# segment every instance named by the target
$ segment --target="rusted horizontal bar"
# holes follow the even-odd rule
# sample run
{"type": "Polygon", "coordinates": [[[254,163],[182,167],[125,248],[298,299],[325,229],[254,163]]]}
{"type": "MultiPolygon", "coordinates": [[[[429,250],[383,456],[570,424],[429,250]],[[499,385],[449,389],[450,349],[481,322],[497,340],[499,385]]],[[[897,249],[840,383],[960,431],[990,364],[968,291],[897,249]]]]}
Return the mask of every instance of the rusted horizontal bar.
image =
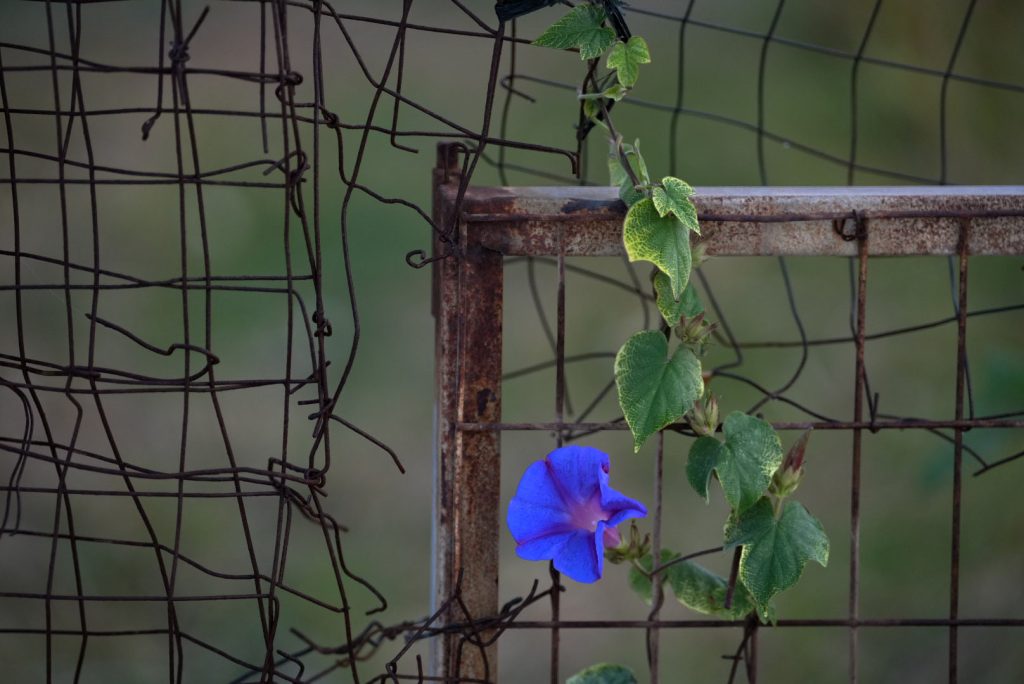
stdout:
{"type": "MultiPolygon", "coordinates": [[[[870,234],[869,255],[956,255],[962,218],[973,220],[968,250],[971,255],[1024,255],[1024,186],[925,186],[917,187],[698,187],[695,198],[708,254],[726,256],[782,255],[856,256],[856,221],[863,220],[870,234]]],[[[461,208],[461,218],[482,245],[508,256],[549,256],[557,253],[557,225],[564,225],[565,251],[568,256],[610,256],[622,254],[621,225],[626,210],[613,187],[564,187],[469,188],[461,208]]],[[[453,203],[455,188],[443,187],[446,203],[453,203]]]]}
{"type": "MultiPolygon", "coordinates": [[[[783,421],[770,423],[776,430],[839,430],[862,429],[874,430],[891,429],[901,430],[910,429],[953,429],[957,428],[966,430],[974,428],[1024,428],[1024,420],[999,419],[927,420],[908,420],[844,421],[790,422],[783,421]]],[[[464,422],[457,424],[457,429],[468,432],[503,431],[554,431],[561,430],[584,431],[588,430],[613,431],[625,431],[630,429],[625,422],[532,422],[498,423],[464,422]]],[[[688,422],[672,423],[667,429],[688,427],[688,422]]]]}
{"type": "MultiPolygon", "coordinates": [[[[928,618],[888,619],[801,619],[779,620],[773,624],[760,625],[761,628],[780,627],[788,628],[811,627],[876,627],[883,628],[906,627],[948,627],[952,625],[963,627],[1024,627],[1024,619],[1001,618],[981,619],[964,619],[952,620],[939,618],[935,619],[928,618]]],[[[653,627],[674,629],[699,628],[744,628],[748,623],[744,620],[736,621],[701,619],[692,620],[669,620],[659,621],[637,620],[619,620],[605,621],[597,620],[535,621],[516,621],[501,625],[505,629],[549,629],[555,626],[566,629],[648,629],[653,627]]]]}

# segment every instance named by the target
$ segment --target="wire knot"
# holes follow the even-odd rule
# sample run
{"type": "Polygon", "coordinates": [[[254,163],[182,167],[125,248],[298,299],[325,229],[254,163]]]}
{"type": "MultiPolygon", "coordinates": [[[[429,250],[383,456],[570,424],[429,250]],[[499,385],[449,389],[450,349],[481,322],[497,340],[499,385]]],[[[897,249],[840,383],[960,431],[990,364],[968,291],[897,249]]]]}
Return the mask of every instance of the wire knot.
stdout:
{"type": "Polygon", "coordinates": [[[313,467],[304,469],[303,478],[306,484],[310,486],[321,488],[326,484],[326,473],[321,469],[313,467]]]}
{"type": "Polygon", "coordinates": [[[331,323],[321,311],[315,311],[312,316],[313,321],[316,326],[316,337],[330,337],[333,333],[333,331],[331,323]]]}
{"type": "Polygon", "coordinates": [[[850,242],[864,239],[866,236],[866,218],[863,213],[857,210],[853,210],[850,215],[841,219],[837,219],[833,220],[833,228],[835,232],[843,241],[850,242]]]}
{"type": "Polygon", "coordinates": [[[179,69],[190,60],[190,56],[187,43],[183,42],[173,42],[168,54],[173,69],[179,69]]]}
{"type": "Polygon", "coordinates": [[[319,108],[324,123],[328,128],[335,129],[340,126],[340,118],[336,113],[323,107],[319,108]]]}

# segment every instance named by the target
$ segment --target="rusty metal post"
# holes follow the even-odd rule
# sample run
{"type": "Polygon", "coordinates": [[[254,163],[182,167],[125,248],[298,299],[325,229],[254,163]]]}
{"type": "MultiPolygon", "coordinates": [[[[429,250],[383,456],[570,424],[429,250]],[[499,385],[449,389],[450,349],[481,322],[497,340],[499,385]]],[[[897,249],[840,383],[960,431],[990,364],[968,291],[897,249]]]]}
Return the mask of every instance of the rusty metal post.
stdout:
{"type": "MultiPolygon", "coordinates": [[[[850,684],[857,684],[859,680],[859,636],[858,627],[860,600],[860,537],[861,523],[860,519],[862,458],[862,427],[852,429],[851,481],[850,486],[850,539],[848,617],[850,624],[848,639],[848,676],[850,684]]],[[[866,309],[868,274],[869,239],[866,220],[858,216],[855,220],[858,276],[856,289],[855,370],[854,423],[863,423],[864,400],[867,389],[865,362],[866,320],[866,309]]]]}
{"type": "MultiPolygon", "coordinates": [[[[434,263],[437,372],[437,439],[435,459],[434,598],[436,608],[447,607],[440,616],[441,624],[465,623],[498,615],[498,545],[500,526],[500,432],[467,432],[458,427],[465,422],[500,422],[503,280],[503,255],[480,246],[439,192],[446,180],[458,183],[456,146],[440,145],[439,168],[435,172],[435,217],[443,227],[453,226],[454,253],[434,263]]],[[[487,645],[489,630],[478,630],[471,640],[456,632],[437,640],[433,666],[434,674],[447,680],[497,681],[496,645],[487,645]]],[[[436,240],[435,257],[453,248],[436,240]]]]}
{"type": "MultiPolygon", "coordinates": [[[[958,680],[958,636],[960,569],[960,554],[962,501],[963,441],[964,428],[960,427],[954,429],[954,476],[952,498],[951,556],[950,577],[950,603],[949,610],[950,624],[949,632],[948,683],[955,684],[958,680]]],[[[955,408],[956,421],[963,421],[967,363],[967,321],[969,248],[971,233],[971,221],[965,218],[961,224],[961,233],[958,251],[959,260],[957,319],[958,328],[957,341],[957,362],[955,408]]]]}

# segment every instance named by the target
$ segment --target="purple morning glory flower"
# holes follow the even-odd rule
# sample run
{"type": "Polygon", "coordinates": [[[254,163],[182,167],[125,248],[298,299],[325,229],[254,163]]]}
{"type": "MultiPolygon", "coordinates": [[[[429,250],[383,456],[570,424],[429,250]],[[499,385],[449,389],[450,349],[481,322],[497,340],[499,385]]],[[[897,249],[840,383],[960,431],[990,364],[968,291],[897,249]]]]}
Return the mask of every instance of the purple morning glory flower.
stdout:
{"type": "Polygon", "coordinates": [[[602,576],[604,548],[618,546],[620,539],[616,526],[626,519],[647,516],[647,509],[643,504],[612,489],[608,484],[609,456],[592,447],[568,446],[553,451],[542,461],[535,462],[527,468],[509,505],[507,521],[510,530],[517,543],[516,554],[525,560],[553,560],[555,569],[579,582],[592,583],[602,576]]]}

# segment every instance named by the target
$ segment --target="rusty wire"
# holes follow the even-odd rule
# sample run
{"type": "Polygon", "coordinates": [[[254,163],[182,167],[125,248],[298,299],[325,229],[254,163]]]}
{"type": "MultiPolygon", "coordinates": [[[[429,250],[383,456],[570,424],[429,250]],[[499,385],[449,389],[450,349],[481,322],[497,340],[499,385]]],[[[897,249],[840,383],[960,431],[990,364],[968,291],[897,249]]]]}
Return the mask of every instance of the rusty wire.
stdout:
{"type": "Polygon", "coordinates": [[[156,39],[150,63],[132,65],[93,59],[86,31],[91,2],[25,2],[26,21],[46,30],[45,43],[0,43],[0,93],[3,114],[4,192],[13,210],[2,221],[12,246],[4,251],[4,294],[15,305],[9,320],[18,347],[0,354],[3,387],[21,408],[20,433],[0,435],[7,473],[0,538],[4,555],[21,554],[19,542],[36,538],[50,544],[49,562],[32,569],[47,580],[39,591],[27,592],[0,582],[0,596],[13,605],[41,604],[46,620],[42,627],[23,621],[3,629],[4,637],[38,634],[46,639],[39,660],[48,682],[60,675],[55,660],[73,658],[72,681],[89,676],[88,647],[98,639],[128,639],[133,635],[167,639],[167,662],[151,667],[151,677],[181,683],[197,647],[241,672],[239,681],[317,681],[341,669],[360,682],[359,665],[384,641],[413,627],[383,628],[376,621],[359,630],[347,595],[353,582],[370,590],[380,603],[371,613],[385,610],[386,599],[346,561],[341,537],[346,528],[322,507],[332,470],[331,425],[354,432],[404,469],[393,449],[336,411],[354,365],[360,342],[360,302],[351,270],[349,204],[356,193],[412,209],[436,231],[428,212],[401,197],[389,197],[360,181],[371,135],[386,135],[398,150],[411,138],[467,138],[476,156],[490,143],[575,157],[537,144],[491,139],[488,124],[468,129],[402,94],[406,32],[493,41],[494,72],[485,112],[496,88],[498,58],[506,41],[491,23],[455,0],[449,4],[478,27],[472,30],[409,21],[413,0],[404,0],[399,21],[377,12],[344,13],[325,1],[256,0],[196,6],[177,0],[163,0],[150,15],[156,39]],[[181,274],[170,277],[105,268],[102,229],[107,188],[126,184],[178,188],[181,274]],[[217,244],[203,194],[215,186],[253,189],[283,199],[286,274],[220,275],[210,252],[217,244]],[[302,336],[287,336],[284,377],[219,379],[216,368],[238,350],[214,346],[213,294],[242,293],[287,306],[283,330],[302,329],[302,336]],[[110,403],[116,395],[146,396],[177,395],[183,403],[178,466],[156,469],[142,465],[120,445],[127,425],[110,403]],[[241,572],[206,566],[182,549],[183,518],[192,501],[234,499],[250,568],[241,572]],[[264,464],[248,462],[237,450],[221,405],[222,394],[276,387],[282,396],[282,452],[264,464]],[[163,592],[155,595],[110,595],[88,591],[83,556],[93,546],[151,549],[163,592]],[[259,25],[250,40],[259,46],[258,66],[248,70],[197,67],[189,52],[213,16],[258,12],[259,25]],[[132,321],[100,312],[103,294],[116,291],[179,292],[183,306],[178,339],[165,346],[133,332],[132,321]],[[181,623],[181,605],[208,604],[212,609],[231,601],[251,602],[264,648],[235,653],[223,639],[200,637],[181,623]],[[323,530],[322,556],[331,566],[337,599],[310,595],[288,581],[286,570],[295,514],[323,530]],[[89,124],[114,117],[124,121],[125,135],[149,140],[161,129],[173,131],[174,153],[168,158],[154,152],[149,165],[122,168],[98,162],[89,124]],[[346,95],[325,91],[322,44],[326,39],[346,46],[374,93],[364,121],[346,121],[330,108],[346,95]],[[197,120],[206,116],[256,122],[251,161],[210,169],[196,135],[197,120]],[[21,246],[32,227],[21,197],[38,184],[59,189],[64,255],[59,259],[21,246]],[[279,597],[283,593],[335,615],[347,646],[327,650],[329,665],[315,669],[306,662],[315,642],[294,626],[279,597]],[[63,300],[68,357],[63,362],[43,358],[30,346],[29,294],[48,293],[63,300]],[[341,267],[345,273],[353,335],[340,369],[330,368],[332,324],[325,314],[324,270],[341,267]],[[148,536],[143,539],[81,534],[75,518],[113,498],[129,498],[148,536]],[[169,378],[96,362],[104,332],[115,335],[156,356],[181,358],[181,375],[169,378]],[[138,105],[90,110],[89,78],[145,75],[153,90],[132,93],[138,105]],[[218,426],[226,463],[221,467],[190,467],[190,413],[208,413],[218,426]],[[122,601],[166,606],[162,626],[116,628],[90,617],[97,604],[122,601]],[[251,84],[253,108],[206,107],[192,97],[196,77],[251,84]],[[321,217],[322,147],[336,143],[341,161],[334,181],[346,189],[339,224],[321,217]],[[352,36],[368,24],[395,29],[383,74],[374,74],[352,36]],[[57,130],[54,151],[34,149],[19,140],[17,122],[26,117],[49,119],[57,130]],[[271,559],[259,557],[260,536],[250,521],[257,501],[277,499],[271,559]],[[51,92],[52,107],[22,103],[8,80],[32,74],[51,92]],[[289,447],[288,432],[296,430],[295,409],[305,405],[312,434],[302,454],[289,447]],[[399,108],[418,109],[439,125],[437,131],[400,128],[399,108]],[[173,535],[160,534],[151,509],[160,499],[174,502],[173,535]],[[343,245],[341,263],[326,260],[321,246],[323,230],[339,229],[343,245]],[[85,186],[90,210],[83,216],[69,216],[68,188],[85,186]],[[198,591],[176,589],[183,566],[214,581],[198,591]],[[25,512],[26,496],[53,499],[51,522],[25,512]],[[107,441],[102,449],[84,448],[79,441],[83,426],[101,429],[107,441]],[[65,602],[78,607],[75,628],[56,623],[54,605],[65,602]],[[60,269],[61,282],[36,282],[25,275],[41,265],[60,269]],[[82,260],[72,256],[71,241],[79,234],[91,235],[92,253],[82,260]],[[71,436],[63,440],[66,423],[50,400],[58,396],[73,412],[71,436]],[[311,44],[291,45],[289,26],[313,27],[311,44]],[[74,592],[57,591],[55,575],[69,570],[74,576],[74,592]],[[374,123],[386,103],[394,108],[390,128],[374,123]],[[188,318],[190,295],[203,298],[198,320],[188,318]],[[52,469],[56,484],[39,486],[39,468],[52,469]],[[21,171],[31,161],[46,163],[49,175],[21,171]],[[191,248],[202,251],[198,274],[184,254],[191,248]],[[305,251],[292,255],[287,235],[300,235],[305,251]],[[87,348],[74,340],[82,320],[88,322],[87,348]],[[73,485],[83,473],[98,477],[106,484],[73,485]],[[304,101],[299,87],[312,85],[312,102],[304,101]],[[71,651],[58,637],[78,640],[71,651]],[[77,305],[83,295],[90,301],[86,312],[77,305]],[[160,482],[174,483],[170,489],[149,487],[160,482]]]}
{"type": "MultiPolygon", "coordinates": [[[[230,0],[194,8],[179,0],[162,0],[154,20],[160,32],[149,64],[127,65],[93,60],[82,26],[92,2],[34,1],[35,19],[46,28],[46,43],[0,43],[0,86],[7,176],[0,180],[13,210],[2,223],[14,246],[0,252],[7,266],[0,290],[15,302],[16,351],[0,353],[0,383],[22,410],[21,433],[0,435],[8,476],[0,535],[0,553],[10,553],[17,540],[38,539],[49,542],[49,562],[34,569],[47,579],[43,591],[6,590],[0,580],[0,598],[43,603],[47,623],[2,628],[0,636],[39,635],[45,639],[46,681],[55,681],[54,661],[72,636],[73,682],[87,675],[89,645],[98,639],[165,638],[167,662],[153,668],[153,681],[182,682],[192,646],[238,669],[238,681],[321,682],[344,670],[353,681],[436,681],[409,649],[420,641],[454,634],[461,650],[483,653],[508,629],[552,630],[552,681],[559,679],[558,629],[739,627],[743,637],[732,656],[732,679],[743,664],[751,681],[756,675],[756,625],[712,620],[662,621],[654,609],[648,621],[573,621],[558,615],[560,583],[554,572],[550,588],[525,591],[493,616],[472,615],[461,595],[461,583],[428,619],[366,621],[351,611],[347,591],[356,583],[374,591],[383,612],[387,603],[343,556],[343,524],[323,510],[327,489],[345,484],[332,460],[331,423],[362,437],[402,468],[395,451],[336,411],[360,350],[360,306],[348,242],[351,198],[359,194],[408,208],[437,236],[438,251],[409,253],[414,268],[461,256],[454,221],[480,162],[494,165],[503,182],[511,171],[565,183],[588,183],[585,144],[563,149],[508,137],[514,98],[540,106],[546,101],[521,89],[530,84],[553,89],[552,98],[568,97],[579,85],[517,70],[517,54],[530,41],[494,19],[490,3],[445,2],[475,26],[468,29],[411,19],[415,0],[402,0],[398,20],[383,11],[346,12],[323,0],[230,0]],[[103,267],[102,199],[109,186],[165,186],[178,189],[181,246],[199,232],[203,266],[197,274],[182,257],[180,273],[170,278],[103,267]],[[306,250],[286,254],[287,274],[220,275],[213,267],[203,190],[216,187],[248,187],[283,201],[282,234],[299,233],[306,250]],[[481,41],[491,46],[490,69],[477,125],[460,124],[402,93],[408,33],[481,41]],[[287,304],[286,331],[301,325],[301,340],[288,336],[284,377],[217,379],[217,366],[234,351],[213,345],[212,331],[219,317],[210,303],[216,292],[244,293],[287,304]],[[384,135],[395,149],[412,152],[413,140],[454,139],[459,161],[454,207],[441,221],[425,207],[369,186],[362,179],[371,137],[384,135]],[[119,446],[118,433],[128,428],[109,404],[116,395],[176,395],[183,404],[178,465],[161,471],[142,465],[119,446]],[[249,565],[243,572],[207,567],[180,548],[185,507],[201,499],[234,499],[249,565]],[[237,456],[219,401],[222,393],[280,389],[284,445],[281,456],[257,465],[237,456]],[[259,65],[250,72],[190,65],[190,47],[210,16],[256,6],[259,13],[259,65]],[[83,577],[82,548],[93,545],[149,549],[162,591],[153,595],[90,595],[83,577]],[[101,294],[122,290],[169,291],[182,296],[181,336],[168,344],[153,343],[132,331],[132,323],[99,314],[101,294]],[[118,117],[128,133],[147,139],[162,125],[174,132],[173,167],[120,168],[96,162],[89,125],[96,117],[118,117]],[[221,605],[230,601],[254,602],[263,644],[257,659],[190,632],[179,615],[183,604],[221,605]],[[285,578],[295,513],[321,530],[338,599],[308,595],[285,578]],[[252,160],[224,168],[207,168],[194,130],[199,117],[224,117],[259,124],[252,160]],[[323,273],[340,265],[320,248],[324,230],[340,230],[352,337],[340,368],[332,368],[323,273]],[[25,250],[24,188],[55,185],[61,194],[62,259],[25,250]],[[331,108],[346,96],[325,88],[324,40],[345,45],[373,93],[365,120],[347,120],[331,108]],[[56,361],[37,357],[28,345],[24,298],[38,290],[63,298],[68,358],[56,361]],[[95,362],[101,331],[121,336],[150,354],[183,359],[180,376],[162,377],[95,362]],[[128,497],[147,536],[145,540],[76,533],[75,512],[128,497]],[[87,75],[147,76],[153,88],[131,107],[88,109],[87,75]],[[189,409],[209,412],[221,432],[226,466],[200,469],[188,467],[189,409]],[[115,628],[89,617],[92,605],[125,601],[165,606],[166,618],[158,626],[115,628]],[[196,76],[250,84],[256,108],[203,107],[189,92],[196,76]],[[305,634],[282,610],[282,592],[336,616],[343,637],[305,634]],[[261,562],[249,518],[255,501],[277,499],[272,563],[261,562]],[[20,148],[15,117],[47,117],[55,126],[54,150],[20,148]],[[52,94],[52,106],[23,105],[11,97],[6,79],[33,72],[52,94]],[[366,24],[394,29],[394,40],[376,46],[385,66],[378,76],[352,37],[366,24]],[[236,589],[179,594],[175,578],[186,565],[209,580],[229,581],[236,589]],[[346,188],[339,222],[320,216],[321,194],[328,180],[346,188]],[[159,534],[149,509],[163,498],[175,503],[173,542],[159,534]],[[287,434],[297,429],[294,404],[307,406],[311,435],[302,454],[288,447],[287,434]],[[380,674],[365,674],[359,665],[396,639],[405,643],[380,674]],[[78,444],[79,427],[95,415],[107,440],[102,451],[78,444]],[[24,497],[51,496],[53,517],[47,522],[24,516],[24,497]],[[65,192],[84,185],[90,209],[85,220],[69,217],[65,192]],[[69,439],[59,439],[50,399],[60,398],[73,415],[69,439]],[[42,263],[62,270],[61,282],[25,282],[25,269],[42,263]],[[400,126],[400,110],[414,110],[434,121],[435,130],[411,130],[400,126]],[[70,241],[83,230],[95,245],[87,262],[71,258],[70,241]],[[521,611],[544,600],[555,610],[550,621],[522,621],[521,611]],[[65,602],[76,606],[76,627],[58,626],[50,608],[65,602]],[[35,467],[53,470],[55,486],[24,484],[35,467]],[[313,28],[311,44],[295,45],[288,32],[297,22],[313,28]],[[26,175],[17,168],[27,161],[47,163],[53,175],[26,175]],[[73,486],[68,481],[81,472],[106,478],[110,484],[73,486]],[[70,568],[76,591],[58,593],[54,576],[70,568]],[[202,296],[201,325],[188,317],[190,292],[202,296]],[[530,166],[508,161],[508,150],[528,151],[538,160],[530,166]],[[324,145],[337,145],[339,169],[323,167],[324,145]],[[87,347],[73,339],[78,318],[88,321],[87,347]],[[551,170],[551,158],[569,167],[569,176],[551,170]],[[302,84],[312,84],[312,102],[300,99],[302,84]],[[84,313],[72,301],[83,294],[91,303],[84,313]],[[85,159],[71,155],[72,141],[85,150],[85,159]],[[160,481],[173,483],[173,489],[146,488],[160,481]],[[376,123],[390,106],[389,125],[376,123]]],[[[688,117],[755,134],[760,182],[769,183],[765,143],[778,143],[845,169],[850,184],[861,171],[901,182],[937,184],[949,182],[947,88],[953,81],[1020,97],[1024,84],[960,73],[956,63],[976,2],[968,1],[945,70],[872,57],[868,48],[883,0],[876,0],[856,53],[783,37],[777,29],[786,4],[779,0],[764,33],[700,19],[692,0],[669,12],[636,1],[625,13],[626,21],[648,17],[678,25],[677,84],[673,102],[634,100],[620,105],[669,114],[670,173],[678,172],[678,135],[688,117]],[[941,82],[939,169],[931,176],[863,164],[858,158],[858,86],[862,65],[927,76],[941,82]],[[851,129],[849,152],[844,157],[771,131],[765,117],[766,62],[775,45],[850,63],[851,129]],[[683,71],[687,34],[695,30],[737,36],[761,44],[755,122],[687,106],[683,71]]],[[[966,251],[951,262],[952,315],[941,320],[868,334],[863,324],[866,253],[850,262],[850,336],[808,340],[782,258],[779,263],[799,340],[737,341],[703,273],[700,281],[735,359],[714,372],[754,386],[768,400],[792,404],[819,428],[873,431],[893,427],[926,429],[977,460],[983,473],[1021,457],[1023,452],[990,459],[961,442],[964,428],[1020,424],[1024,406],[991,416],[975,415],[964,345],[968,318],[1018,312],[1024,304],[970,311],[966,307],[966,251]],[[881,413],[865,367],[859,364],[856,414],[851,422],[826,416],[785,396],[802,368],[782,388],[767,388],[741,374],[746,347],[787,346],[852,345],[861,359],[865,341],[956,322],[961,343],[956,417],[929,422],[881,413]]],[[[559,255],[526,258],[534,293],[536,265],[557,268],[560,295],[553,328],[538,300],[537,309],[555,357],[551,364],[510,372],[508,380],[555,366],[558,374],[554,423],[461,425],[462,430],[541,430],[571,441],[596,430],[623,429],[621,421],[587,421],[612,386],[573,411],[564,365],[595,356],[567,357],[564,352],[565,271],[609,281],[559,255]]],[[[857,615],[855,584],[848,619],[780,621],[779,626],[846,627],[855,643],[858,625],[1022,625],[1020,620],[959,619],[954,593],[948,620],[863,620],[857,615]]],[[[642,277],[631,266],[615,285],[635,293],[647,326],[654,318],[642,277]]],[[[950,667],[955,679],[956,639],[951,639],[950,667]]],[[[656,673],[657,639],[648,640],[656,673]]]]}

